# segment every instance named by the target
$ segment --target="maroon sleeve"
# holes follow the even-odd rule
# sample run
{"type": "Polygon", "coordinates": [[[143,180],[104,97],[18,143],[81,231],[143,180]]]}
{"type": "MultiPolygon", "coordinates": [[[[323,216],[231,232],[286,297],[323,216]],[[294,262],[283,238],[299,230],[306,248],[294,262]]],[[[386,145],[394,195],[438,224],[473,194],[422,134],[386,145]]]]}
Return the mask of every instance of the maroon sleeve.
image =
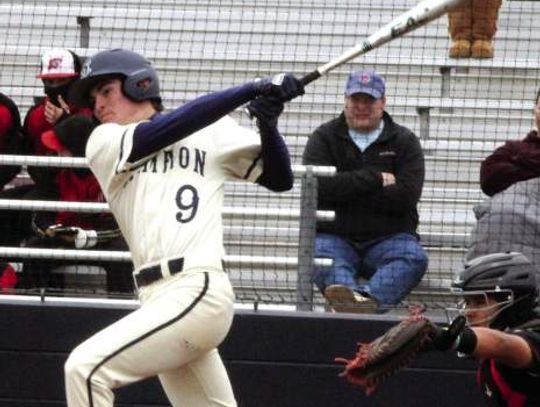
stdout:
{"type": "Polygon", "coordinates": [[[11,114],[8,108],[4,106],[0,105],[0,142],[4,141],[4,138],[7,132],[12,128],[13,124],[13,119],[11,114]]]}
{"type": "Polygon", "coordinates": [[[540,175],[540,150],[535,145],[522,141],[507,141],[504,145],[498,148],[482,162],[480,170],[480,182],[482,191],[487,195],[492,196],[497,193],[504,190],[515,183],[521,181],[536,177],[540,175]]]}
{"type": "MultiPolygon", "coordinates": [[[[8,147],[8,142],[9,132],[12,126],[12,117],[10,111],[4,106],[0,105],[0,154],[9,154],[8,147]]],[[[15,176],[19,171],[17,167],[8,167],[2,166],[0,174],[0,190],[2,190],[6,184],[10,182],[15,176]]]]}

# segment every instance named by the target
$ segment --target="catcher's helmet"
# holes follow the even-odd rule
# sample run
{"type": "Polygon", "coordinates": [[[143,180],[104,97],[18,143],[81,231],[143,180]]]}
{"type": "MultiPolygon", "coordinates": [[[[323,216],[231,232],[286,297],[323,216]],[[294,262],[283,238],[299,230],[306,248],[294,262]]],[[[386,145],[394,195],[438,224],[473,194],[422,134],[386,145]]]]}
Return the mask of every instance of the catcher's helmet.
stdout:
{"type": "Polygon", "coordinates": [[[158,76],[151,63],[142,56],[134,52],[122,49],[114,49],[100,52],[86,59],[81,71],[80,80],[75,83],[72,89],[71,94],[72,100],[81,107],[90,105],[89,94],[93,87],[100,82],[109,78],[120,77],[123,81],[123,90],[126,96],[136,101],[151,100],[161,101],[158,76]],[[144,86],[140,86],[143,81],[147,81],[144,86]]]}
{"type": "Polygon", "coordinates": [[[453,283],[453,287],[462,290],[463,295],[482,293],[496,299],[501,305],[497,312],[493,314],[489,326],[496,329],[503,329],[516,326],[526,321],[535,315],[534,310],[538,303],[539,290],[538,283],[538,272],[534,265],[522,253],[512,252],[496,253],[478,257],[466,263],[464,269],[453,283]]]}

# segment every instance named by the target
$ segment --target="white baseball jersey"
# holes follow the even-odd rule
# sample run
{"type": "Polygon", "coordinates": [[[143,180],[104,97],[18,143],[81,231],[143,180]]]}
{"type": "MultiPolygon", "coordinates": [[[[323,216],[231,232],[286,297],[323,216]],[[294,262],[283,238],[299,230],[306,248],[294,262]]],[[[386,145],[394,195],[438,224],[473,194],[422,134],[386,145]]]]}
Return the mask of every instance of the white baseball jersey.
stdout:
{"type": "Polygon", "coordinates": [[[244,179],[255,182],[262,172],[262,164],[260,158],[260,137],[256,132],[242,127],[230,117],[224,117],[215,123],[135,163],[126,162],[132,149],[134,131],[137,125],[102,124],[93,131],[87,145],[86,154],[93,172],[96,176],[133,256],[133,262],[136,269],[148,263],[175,257],[185,257],[184,269],[195,267],[221,267],[221,260],[224,254],[221,212],[224,192],[223,185],[228,178],[244,179]]]}

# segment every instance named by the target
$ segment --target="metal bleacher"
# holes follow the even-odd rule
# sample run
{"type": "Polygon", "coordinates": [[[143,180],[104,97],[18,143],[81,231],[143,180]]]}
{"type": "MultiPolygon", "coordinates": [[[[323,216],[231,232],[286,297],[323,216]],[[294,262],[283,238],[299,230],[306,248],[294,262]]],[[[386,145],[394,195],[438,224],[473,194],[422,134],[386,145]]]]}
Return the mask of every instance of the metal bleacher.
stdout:
{"type": "MultiPolygon", "coordinates": [[[[420,234],[430,256],[430,267],[425,279],[411,297],[423,299],[439,296],[448,287],[454,271],[461,265],[469,233],[475,222],[472,207],[485,198],[478,187],[479,167],[482,159],[506,139],[523,137],[533,126],[532,116],[533,99],[540,82],[540,34],[534,29],[540,16],[540,1],[505,1],[500,11],[499,26],[495,41],[495,57],[491,60],[452,60],[445,57],[448,46],[447,19],[443,18],[369,53],[353,63],[339,68],[310,86],[304,97],[289,104],[281,120],[281,127],[289,145],[294,163],[299,165],[306,140],[315,127],[339,113],[342,106],[342,88],[347,72],[359,66],[373,67],[386,77],[388,93],[387,109],[398,122],[412,129],[420,138],[426,157],[426,180],[420,206],[420,234]]],[[[41,84],[35,77],[40,51],[52,45],[70,48],[85,57],[102,48],[123,47],[141,51],[153,62],[161,76],[165,107],[173,107],[199,94],[246,81],[258,76],[287,71],[303,75],[350,47],[416,3],[410,0],[377,1],[360,0],[345,7],[339,2],[315,0],[305,4],[291,0],[251,5],[233,0],[216,2],[207,1],[123,0],[85,2],[61,0],[43,2],[19,0],[0,3],[0,28],[5,35],[0,47],[0,89],[18,102],[23,115],[35,97],[42,94],[41,84]]],[[[298,228],[284,223],[264,231],[272,239],[248,244],[244,224],[231,224],[226,230],[226,244],[229,252],[261,254],[271,250],[286,256],[296,256],[298,249],[298,228]]],[[[294,289],[296,275],[293,267],[289,267],[286,274],[276,274],[275,280],[284,282],[264,291],[264,270],[253,270],[251,279],[236,278],[237,290],[249,292],[253,287],[241,287],[242,280],[257,285],[257,295],[282,295],[285,299],[294,289]]],[[[272,207],[274,195],[253,187],[232,185],[227,190],[226,206],[240,200],[245,205],[272,207]]],[[[279,205],[300,209],[300,191],[298,182],[292,191],[279,196],[279,205]]]]}

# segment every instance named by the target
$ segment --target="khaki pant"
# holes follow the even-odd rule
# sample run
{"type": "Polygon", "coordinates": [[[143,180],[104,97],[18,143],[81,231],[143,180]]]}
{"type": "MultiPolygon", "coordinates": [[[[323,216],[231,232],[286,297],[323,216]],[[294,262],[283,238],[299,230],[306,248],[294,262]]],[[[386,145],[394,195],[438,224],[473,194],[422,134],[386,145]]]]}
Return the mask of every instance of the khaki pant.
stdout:
{"type": "Polygon", "coordinates": [[[449,31],[453,44],[449,51],[450,57],[456,58],[473,56],[479,58],[491,58],[493,55],[492,40],[497,30],[498,12],[502,4],[502,0],[467,0],[457,7],[448,13],[449,25],[449,31]]]}

